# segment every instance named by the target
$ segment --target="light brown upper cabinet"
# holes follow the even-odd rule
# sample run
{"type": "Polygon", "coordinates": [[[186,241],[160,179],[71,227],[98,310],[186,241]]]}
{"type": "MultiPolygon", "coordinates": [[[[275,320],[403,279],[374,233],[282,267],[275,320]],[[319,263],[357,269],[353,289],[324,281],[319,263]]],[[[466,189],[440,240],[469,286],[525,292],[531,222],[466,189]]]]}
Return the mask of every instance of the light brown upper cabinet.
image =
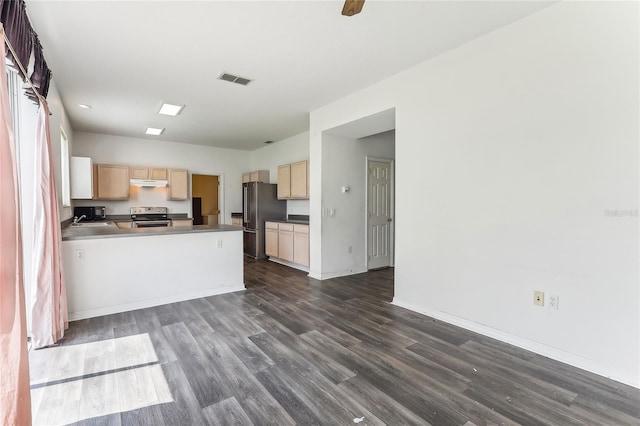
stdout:
{"type": "Polygon", "coordinates": [[[278,167],[278,188],[277,193],[279,199],[309,199],[308,188],[309,181],[308,177],[309,173],[308,168],[308,160],[305,160],[289,164],[282,165],[278,167]]]}
{"type": "Polygon", "coordinates": [[[257,171],[247,172],[243,173],[242,177],[243,179],[243,183],[254,182],[259,182],[270,183],[270,174],[269,170],[259,170],[257,171]]]}
{"type": "Polygon", "coordinates": [[[278,167],[277,195],[277,199],[286,199],[290,198],[291,192],[291,164],[286,164],[278,167]]]}
{"type": "Polygon", "coordinates": [[[291,193],[289,197],[299,199],[308,199],[308,161],[305,160],[291,164],[291,193]]]}
{"type": "Polygon", "coordinates": [[[101,164],[96,164],[94,171],[95,174],[94,179],[95,188],[94,192],[96,199],[105,200],[128,200],[130,195],[129,188],[129,167],[125,166],[101,164]]]}
{"type": "Polygon", "coordinates": [[[168,180],[168,173],[166,168],[160,168],[138,167],[131,167],[130,174],[132,179],[147,179],[168,180]]]}
{"type": "Polygon", "coordinates": [[[167,200],[187,200],[189,196],[188,191],[188,171],[184,169],[168,169],[168,185],[167,200]]]}
{"type": "Polygon", "coordinates": [[[150,179],[167,180],[168,178],[168,172],[166,168],[150,168],[150,173],[149,171],[150,179]]]}

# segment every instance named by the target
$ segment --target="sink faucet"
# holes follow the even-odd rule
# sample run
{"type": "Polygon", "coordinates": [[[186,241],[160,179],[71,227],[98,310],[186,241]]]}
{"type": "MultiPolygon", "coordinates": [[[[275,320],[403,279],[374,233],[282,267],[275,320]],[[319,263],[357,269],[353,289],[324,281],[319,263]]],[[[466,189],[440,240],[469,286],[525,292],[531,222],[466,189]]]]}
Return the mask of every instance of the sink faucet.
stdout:
{"type": "Polygon", "coordinates": [[[80,217],[74,216],[73,220],[73,224],[78,224],[82,219],[86,219],[86,215],[81,215],[80,217]]]}

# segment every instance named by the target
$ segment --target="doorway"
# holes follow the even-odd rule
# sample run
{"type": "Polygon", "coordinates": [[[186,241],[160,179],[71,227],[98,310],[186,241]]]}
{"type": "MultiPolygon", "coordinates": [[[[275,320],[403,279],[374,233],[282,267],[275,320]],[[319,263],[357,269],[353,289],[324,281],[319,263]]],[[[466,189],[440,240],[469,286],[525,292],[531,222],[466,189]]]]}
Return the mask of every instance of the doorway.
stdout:
{"type": "Polygon", "coordinates": [[[220,180],[218,175],[208,175],[192,174],[192,213],[195,225],[203,224],[207,225],[218,224],[220,211],[219,206],[219,190],[220,180]]]}
{"type": "Polygon", "coordinates": [[[393,189],[393,160],[367,157],[367,254],[367,270],[391,267],[393,263],[394,234],[393,229],[394,196],[393,189]]]}

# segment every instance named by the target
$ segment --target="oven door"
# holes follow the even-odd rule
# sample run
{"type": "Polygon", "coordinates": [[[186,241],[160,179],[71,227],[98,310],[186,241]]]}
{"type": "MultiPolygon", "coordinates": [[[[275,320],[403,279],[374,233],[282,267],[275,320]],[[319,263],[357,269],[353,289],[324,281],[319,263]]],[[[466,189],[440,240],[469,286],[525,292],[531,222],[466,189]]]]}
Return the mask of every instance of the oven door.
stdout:
{"type": "Polygon", "coordinates": [[[169,220],[134,220],[133,223],[132,227],[135,228],[139,228],[160,227],[167,227],[171,225],[171,221],[169,220]]]}

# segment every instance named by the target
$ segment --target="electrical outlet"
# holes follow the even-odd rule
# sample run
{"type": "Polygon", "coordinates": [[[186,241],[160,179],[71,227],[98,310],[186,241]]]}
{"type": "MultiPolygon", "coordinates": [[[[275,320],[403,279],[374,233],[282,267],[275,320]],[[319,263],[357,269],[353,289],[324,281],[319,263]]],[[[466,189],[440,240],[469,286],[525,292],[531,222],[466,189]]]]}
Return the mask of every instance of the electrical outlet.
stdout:
{"type": "Polygon", "coordinates": [[[222,248],[222,240],[216,240],[216,247],[218,248],[222,248]]]}
{"type": "Polygon", "coordinates": [[[548,297],[548,301],[547,306],[548,308],[557,310],[559,307],[559,296],[557,295],[550,294],[548,297]]]}
{"type": "Polygon", "coordinates": [[[533,300],[534,305],[543,306],[544,306],[544,292],[540,291],[534,291],[534,302],[533,300]]]}
{"type": "Polygon", "coordinates": [[[83,249],[77,249],[76,252],[76,259],[79,260],[84,260],[85,258],[85,250],[83,249]]]}

